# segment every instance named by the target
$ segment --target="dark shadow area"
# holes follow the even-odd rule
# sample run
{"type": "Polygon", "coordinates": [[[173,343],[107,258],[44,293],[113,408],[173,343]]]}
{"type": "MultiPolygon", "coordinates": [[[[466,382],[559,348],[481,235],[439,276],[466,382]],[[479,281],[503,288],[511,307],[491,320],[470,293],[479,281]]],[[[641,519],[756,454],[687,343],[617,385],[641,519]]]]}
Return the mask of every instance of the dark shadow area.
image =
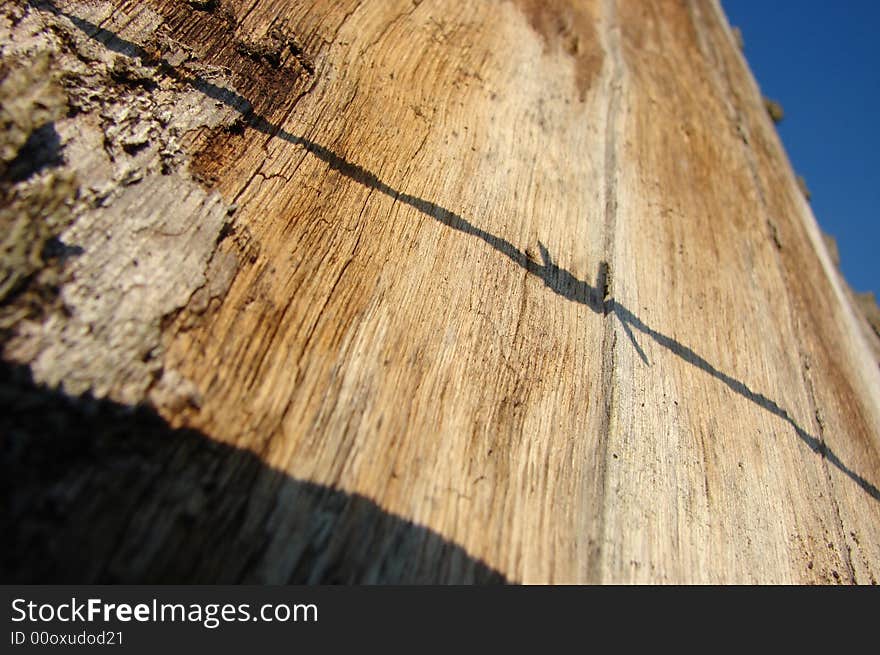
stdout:
{"type": "Polygon", "coordinates": [[[54,123],[49,123],[33,131],[27,140],[20,148],[14,160],[10,162],[5,176],[14,183],[23,181],[46,169],[58,166],[63,163],[62,148],[60,137],[56,130],[54,123]]]}
{"type": "MultiPolygon", "coordinates": [[[[253,580],[264,568],[277,565],[267,549],[282,539],[291,541],[284,561],[293,562],[275,582],[502,582],[501,576],[431,531],[385,513],[367,499],[290,478],[267,467],[253,454],[219,444],[194,431],[172,430],[154,413],[87,399],[75,399],[34,386],[25,370],[4,366],[2,399],[4,515],[3,581],[103,582],[235,582],[253,580]],[[273,531],[276,517],[290,517],[294,528],[282,537],[273,531]]],[[[253,111],[251,103],[235,92],[156,60],[142,48],[98,26],[58,10],[52,3],[30,0],[30,4],[68,18],[78,28],[113,51],[159,65],[164,73],[241,112],[244,126],[301,147],[349,179],[384,194],[461,233],[477,238],[543,283],[561,298],[585,305],[598,314],[616,316],[644,364],[651,365],[635,335],[640,334],[728,387],[735,393],[789,424],[808,448],[847,476],[876,501],[880,499],[877,487],[846,465],[822,440],[806,431],[776,402],[719,369],[689,347],[651,327],[608,294],[609,265],[601,261],[594,286],[556,264],[547,248],[539,242],[540,262],[504,238],[488,232],[436,203],[396,190],[372,172],[311,141],[288,132],[253,111]]]]}
{"type": "Polygon", "coordinates": [[[47,240],[43,247],[41,256],[44,261],[55,260],[61,265],[71,258],[82,255],[85,251],[81,246],[64,243],[61,238],[56,236],[47,240]]]}
{"type": "Polygon", "coordinates": [[[505,577],[431,530],[384,511],[368,498],[293,478],[266,465],[253,453],[219,443],[196,431],[173,429],[152,410],[86,397],[72,397],[33,383],[29,369],[0,361],[0,488],[2,492],[0,575],[1,583],[238,583],[255,581],[280,583],[504,583],[505,577]]]}

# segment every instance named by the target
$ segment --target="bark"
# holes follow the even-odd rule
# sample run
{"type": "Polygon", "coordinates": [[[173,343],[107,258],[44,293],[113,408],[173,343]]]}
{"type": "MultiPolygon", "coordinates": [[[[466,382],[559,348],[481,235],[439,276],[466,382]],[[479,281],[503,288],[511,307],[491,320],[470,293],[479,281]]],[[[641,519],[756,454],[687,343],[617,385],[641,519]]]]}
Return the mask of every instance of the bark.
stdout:
{"type": "Polygon", "coordinates": [[[3,578],[23,581],[204,582],[877,582],[880,566],[880,379],[870,331],[837,272],[735,38],[717,1],[620,0],[475,2],[221,0],[217,2],[14,0],[1,9],[4,228],[2,269],[3,369],[3,578]]]}

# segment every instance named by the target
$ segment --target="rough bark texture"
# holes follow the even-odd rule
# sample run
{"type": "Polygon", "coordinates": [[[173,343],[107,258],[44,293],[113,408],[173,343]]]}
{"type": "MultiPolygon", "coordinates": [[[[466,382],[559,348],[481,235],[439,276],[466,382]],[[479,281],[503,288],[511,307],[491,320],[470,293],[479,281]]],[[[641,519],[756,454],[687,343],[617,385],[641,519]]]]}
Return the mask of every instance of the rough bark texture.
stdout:
{"type": "Polygon", "coordinates": [[[865,322],[853,308],[721,8],[711,0],[447,1],[140,0],[136,2],[13,0],[0,9],[3,228],[2,293],[3,579],[28,581],[875,582],[880,573],[880,378],[865,322]]]}

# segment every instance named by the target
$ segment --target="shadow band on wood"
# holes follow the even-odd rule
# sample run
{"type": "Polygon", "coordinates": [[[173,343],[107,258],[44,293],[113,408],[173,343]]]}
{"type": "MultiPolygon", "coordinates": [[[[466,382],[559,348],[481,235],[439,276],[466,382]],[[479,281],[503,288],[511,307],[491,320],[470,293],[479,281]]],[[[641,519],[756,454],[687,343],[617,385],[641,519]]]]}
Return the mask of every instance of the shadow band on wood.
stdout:
{"type": "Polygon", "coordinates": [[[435,532],[389,513],[365,497],[294,478],[263,463],[256,454],[217,442],[195,430],[171,428],[154,410],[86,397],[72,397],[33,383],[29,369],[0,361],[0,409],[2,513],[0,520],[0,582],[7,584],[74,584],[229,583],[322,584],[384,583],[462,584],[506,583],[505,577],[435,532]]]}

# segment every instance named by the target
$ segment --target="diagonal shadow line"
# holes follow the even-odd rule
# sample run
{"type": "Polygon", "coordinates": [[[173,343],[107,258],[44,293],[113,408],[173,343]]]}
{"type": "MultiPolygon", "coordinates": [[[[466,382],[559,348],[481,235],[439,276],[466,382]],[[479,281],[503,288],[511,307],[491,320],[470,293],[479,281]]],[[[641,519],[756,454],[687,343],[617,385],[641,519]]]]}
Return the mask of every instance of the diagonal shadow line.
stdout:
{"type": "Polygon", "coordinates": [[[814,453],[818,454],[855,482],[874,499],[880,501],[880,489],[846,465],[827,445],[822,439],[814,436],[801,427],[788,412],[767,396],[752,390],[743,382],[718,369],[689,347],[647,325],[625,307],[612,300],[615,306],[614,311],[625,327],[630,326],[650,337],[657,343],[677,356],[710,375],[724,384],[734,392],[790,424],[798,436],[814,453]]]}
{"type": "Polygon", "coordinates": [[[635,338],[634,329],[650,338],[657,344],[723,383],[735,393],[790,424],[799,438],[813,451],[850,478],[875,500],[880,501],[880,489],[845,464],[824,442],[801,427],[787,411],[765,395],[751,390],[745,383],[721,371],[689,347],[649,326],[615,299],[604,299],[605,290],[599,288],[607,272],[608,264],[602,261],[596,287],[578,278],[569,271],[555,264],[545,246],[539,242],[539,248],[543,263],[537,262],[509,241],[471,223],[461,216],[433,202],[395,189],[365,168],[306,138],[292,134],[253,111],[253,105],[244,97],[232,90],[212,83],[200,76],[179,71],[162,58],[157,58],[140,46],[104,28],[57,8],[51,0],[26,0],[33,6],[66,18],[91,39],[98,41],[114,52],[160,66],[162,71],[174,79],[188,84],[208,97],[224,103],[241,114],[246,125],[260,132],[301,147],[326,163],[329,167],[356,182],[410,206],[450,228],[479,239],[531,274],[541,279],[550,290],[565,299],[585,305],[597,313],[614,313],[643,362],[650,365],[647,357],[635,338]]]}

